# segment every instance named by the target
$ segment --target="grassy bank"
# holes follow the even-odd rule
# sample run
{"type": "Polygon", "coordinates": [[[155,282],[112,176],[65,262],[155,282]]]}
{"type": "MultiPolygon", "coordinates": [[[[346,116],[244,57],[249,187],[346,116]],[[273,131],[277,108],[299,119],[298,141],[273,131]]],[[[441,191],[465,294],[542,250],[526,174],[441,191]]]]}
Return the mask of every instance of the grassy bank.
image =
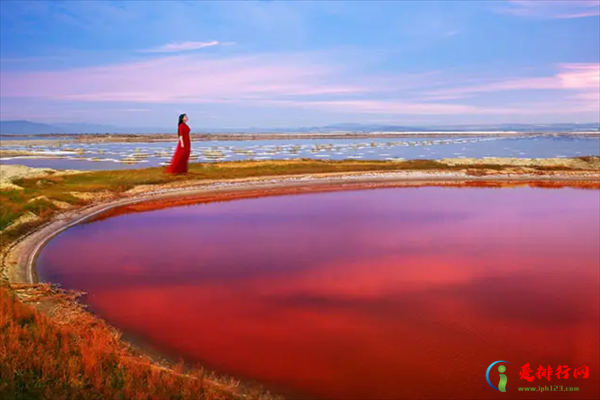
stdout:
{"type": "MultiPolygon", "coordinates": [[[[163,173],[164,168],[152,168],[132,170],[96,171],[73,175],[51,175],[40,178],[21,179],[13,182],[24,189],[0,190],[0,200],[2,207],[0,211],[0,231],[5,228],[14,221],[30,211],[42,220],[48,220],[59,208],[54,204],[58,201],[74,206],[84,205],[89,201],[75,196],[71,192],[85,193],[108,192],[117,195],[139,185],[156,185],[182,181],[195,181],[229,179],[283,175],[291,175],[321,173],[372,171],[411,170],[455,170],[460,168],[446,165],[435,161],[419,160],[401,162],[348,160],[344,161],[324,161],[306,159],[291,161],[249,161],[210,163],[203,164],[197,163],[190,164],[189,174],[182,176],[171,176],[163,173]]],[[[4,242],[8,239],[12,240],[20,232],[7,233],[4,242]]]]}
{"type": "MultiPolygon", "coordinates": [[[[391,161],[367,161],[357,160],[327,161],[308,159],[301,159],[290,161],[248,161],[205,163],[192,163],[188,174],[184,176],[174,176],[163,174],[163,167],[132,170],[104,171],[97,171],[73,175],[46,176],[42,178],[21,179],[13,182],[24,189],[1,190],[0,230],[4,229],[13,221],[30,212],[43,219],[47,219],[58,210],[57,201],[75,206],[85,204],[89,201],[73,196],[72,192],[88,193],[109,192],[117,195],[139,185],[156,185],[182,181],[194,181],[230,179],[279,175],[290,175],[343,172],[394,171],[420,170],[425,171],[439,170],[446,171],[466,170],[473,175],[478,175],[487,170],[500,171],[507,166],[490,164],[480,164],[467,167],[463,165],[448,165],[434,160],[413,160],[397,162],[391,161]]],[[[532,166],[535,171],[551,171],[572,170],[568,167],[554,166],[532,166]]]]}

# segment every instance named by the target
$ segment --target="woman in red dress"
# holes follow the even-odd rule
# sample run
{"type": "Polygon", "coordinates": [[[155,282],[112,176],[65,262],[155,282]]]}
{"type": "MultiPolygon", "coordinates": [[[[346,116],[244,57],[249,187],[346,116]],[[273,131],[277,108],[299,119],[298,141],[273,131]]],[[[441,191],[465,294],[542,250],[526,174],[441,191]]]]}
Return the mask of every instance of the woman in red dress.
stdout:
{"type": "Polygon", "coordinates": [[[190,129],[186,123],[188,120],[187,114],[182,114],[179,116],[178,129],[178,133],[179,141],[170,165],[165,169],[165,173],[178,174],[184,174],[188,172],[188,162],[191,151],[190,133],[190,129]]]}

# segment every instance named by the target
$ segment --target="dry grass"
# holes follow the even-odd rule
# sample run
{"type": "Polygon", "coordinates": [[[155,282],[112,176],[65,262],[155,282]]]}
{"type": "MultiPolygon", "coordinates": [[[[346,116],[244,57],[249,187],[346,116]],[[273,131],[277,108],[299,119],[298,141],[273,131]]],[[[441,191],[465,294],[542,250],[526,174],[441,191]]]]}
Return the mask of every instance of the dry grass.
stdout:
{"type": "Polygon", "coordinates": [[[45,285],[20,285],[10,289],[0,286],[0,396],[3,400],[16,399],[225,399],[260,398],[260,392],[239,394],[234,382],[216,382],[214,377],[205,376],[203,369],[187,370],[181,362],[172,370],[158,366],[123,343],[118,332],[82,309],[73,299],[77,295],[45,285]],[[40,301],[53,304],[45,314],[24,303],[36,303],[40,301]],[[14,292],[20,292],[22,300],[18,301],[14,292]]]}
{"type": "Polygon", "coordinates": [[[178,181],[188,181],[229,179],[266,176],[273,175],[288,175],[339,172],[368,171],[410,170],[419,169],[427,170],[434,169],[458,169],[435,161],[419,160],[400,162],[376,161],[356,161],[352,160],[338,161],[325,161],[306,159],[291,161],[241,161],[210,163],[196,163],[190,164],[189,174],[180,176],[174,176],[163,173],[164,168],[150,168],[134,170],[98,171],[74,175],[65,175],[40,179],[22,179],[14,182],[18,185],[27,189],[48,192],[52,194],[73,191],[82,192],[105,191],[122,192],[139,185],[163,184],[178,181]]]}

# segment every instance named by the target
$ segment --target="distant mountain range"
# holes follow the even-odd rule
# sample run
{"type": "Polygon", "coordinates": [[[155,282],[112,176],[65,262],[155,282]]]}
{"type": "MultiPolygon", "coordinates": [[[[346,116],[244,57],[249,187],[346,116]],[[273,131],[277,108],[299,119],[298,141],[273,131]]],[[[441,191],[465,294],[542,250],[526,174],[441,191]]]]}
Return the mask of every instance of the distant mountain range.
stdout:
{"type": "MultiPolygon", "coordinates": [[[[219,128],[193,129],[197,133],[203,132],[220,133],[267,133],[306,132],[325,133],[332,132],[441,132],[504,131],[531,132],[565,132],[588,131],[600,131],[600,123],[593,123],[529,124],[466,125],[428,126],[405,126],[370,124],[342,123],[332,125],[312,127],[290,128],[255,128],[237,129],[219,128]]],[[[49,124],[26,121],[0,121],[0,134],[36,135],[41,134],[131,134],[167,133],[174,132],[175,128],[129,128],[98,124],[74,123],[61,123],[49,124]]]]}
{"type": "Polygon", "coordinates": [[[27,121],[0,121],[0,134],[13,134],[26,135],[49,134],[88,134],[121,133],[168,133],[174,129],[154,128],[126,128],[109,125],[80,123],[57,123],[53,124],[39,123],[27,121]]]}

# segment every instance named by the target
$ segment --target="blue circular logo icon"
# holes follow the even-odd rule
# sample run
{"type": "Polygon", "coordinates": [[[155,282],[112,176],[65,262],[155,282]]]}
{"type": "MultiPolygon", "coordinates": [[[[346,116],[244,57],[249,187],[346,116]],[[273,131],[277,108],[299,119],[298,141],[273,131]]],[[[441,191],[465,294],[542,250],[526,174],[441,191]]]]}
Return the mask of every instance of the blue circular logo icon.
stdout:
{"type": "Polygon", "coordinates": [[[489,376],[491,368],[495,365],[499,363],[505,363],[510,364],[510,362],[502,360],[499,360],[489,365],[486,372],[486,381],[494,390],[498,390],[504,393],[508,388],[506,387],[507,379],[506,375],[503,374],[506,370],[506,367],[502,365],[498,366],[499,378],[499,382],[498,387],[494,386],[491,382],[489,376]]]}

